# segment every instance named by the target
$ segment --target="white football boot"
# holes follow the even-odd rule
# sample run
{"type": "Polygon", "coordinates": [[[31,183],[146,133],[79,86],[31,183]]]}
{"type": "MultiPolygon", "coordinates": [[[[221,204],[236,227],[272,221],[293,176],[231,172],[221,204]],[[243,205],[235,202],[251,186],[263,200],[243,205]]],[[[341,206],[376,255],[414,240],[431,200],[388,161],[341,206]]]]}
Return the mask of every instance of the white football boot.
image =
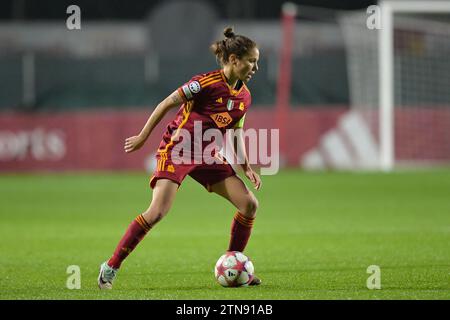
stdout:
{"type": "Polygon", "coordinates": [[[115,278],[117,274],[118,270],[111,267],[106,263],[108,262],[105,262],[101,264],[98,278],[98,285],[100,289],[108,289],[108,290],[112,289],[112,285],[115,278]]]}

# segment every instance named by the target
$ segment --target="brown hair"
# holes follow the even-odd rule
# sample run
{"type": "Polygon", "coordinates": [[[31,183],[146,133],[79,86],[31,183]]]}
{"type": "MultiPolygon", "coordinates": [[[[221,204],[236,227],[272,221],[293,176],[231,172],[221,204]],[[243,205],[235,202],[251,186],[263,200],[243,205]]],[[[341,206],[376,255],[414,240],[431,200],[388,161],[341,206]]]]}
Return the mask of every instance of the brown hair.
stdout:
{"type": "Polygon", "coordinates": [[[230,54],[235,54],[239,59],[245,55],[252,49],[256,47],[256,43],[252,40],[244,36],[235,34],[232,27],[228,27],[224,29],[224,33],[225,39],[216,42],[212,44],[210,48],[213,53],[216,57],[216,60],[222,65],[227,64],[230,54]]]}

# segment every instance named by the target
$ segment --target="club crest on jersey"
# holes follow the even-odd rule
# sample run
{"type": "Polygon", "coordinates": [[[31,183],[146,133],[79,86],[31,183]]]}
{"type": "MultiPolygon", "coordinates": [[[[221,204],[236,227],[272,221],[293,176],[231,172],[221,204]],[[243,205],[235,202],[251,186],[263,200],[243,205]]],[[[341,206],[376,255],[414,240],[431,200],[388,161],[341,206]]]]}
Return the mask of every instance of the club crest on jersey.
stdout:
{"type": "Polygon", "coordinates": [[[228,99],[227,106],[227,110],[230,111],[233,109],[234,105],[234,101],[230,99],[229,101],[228,99]]]}

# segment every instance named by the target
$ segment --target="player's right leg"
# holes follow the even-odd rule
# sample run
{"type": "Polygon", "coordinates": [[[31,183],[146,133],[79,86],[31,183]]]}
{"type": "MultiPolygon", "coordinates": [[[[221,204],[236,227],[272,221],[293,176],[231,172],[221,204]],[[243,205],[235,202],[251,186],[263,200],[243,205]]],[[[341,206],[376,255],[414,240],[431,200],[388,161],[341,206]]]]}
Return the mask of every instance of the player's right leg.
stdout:
{"type": "Polygon", "coordinates": [[[122,263],[125,259],[145,236],[149,230],[165,216],[170,209],[175,197],[179,185],[175,182],[167,179],[158,179],[154,187],[152,200],[148,209],[142,214],[132,221],[116,248],[112,257],[101,265],[98,280],[98,285],[100,289],[112,289],[112,284],[122,263]]]}

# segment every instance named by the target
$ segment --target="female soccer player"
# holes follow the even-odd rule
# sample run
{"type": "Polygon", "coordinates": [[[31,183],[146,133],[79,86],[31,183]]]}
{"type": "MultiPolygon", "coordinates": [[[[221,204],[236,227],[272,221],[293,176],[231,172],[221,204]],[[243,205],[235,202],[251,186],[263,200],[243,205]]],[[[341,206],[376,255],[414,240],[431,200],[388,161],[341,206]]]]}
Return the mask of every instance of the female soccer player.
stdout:
{"type": "MultiPolygon", "coordinates": [[[[247,110],[251,103],[251,95],[245,83],[249,81],[258,69],[259,51],[255,42],[244,36],[235,34],[230,26],[224,30],[225,39],[214,43],[211,48],[222,68],[208,73],[195,76],[162,101],[153,112],[140,133],[125,140],[124,151],[130,153],[141,148],[155,127],[170,109],[181,106],[174,120],[169,124],[160,144],[157,154],[157,168],[149,181],[153,192],[151,204],[147,210],[132,221],[110,259],[101,265],[97,284],[102,289],[111,289],[115,277],[123,261],[144,237],[169,211],[179,187],[186,175],[190,176],[201,184],[210,192],[214,192],[231,202],[238,209],[231,223],[231,236],[228,251],[244,251],[250,236],[259,202],[226,161],[216,153],[211,156],[218,161],[205,163],[205,158],[201,161],[179,162],[180,145],[184,140],[183,159],[189,154],[186,132],[192,135],[201,128],[201,135],[208,129],[217,129],[223,134],[226,129],[242,128],[247,110]]],[[[243,146],[242,132],[240,135],[240,151],[244,156],[242,167],[246,177],[252,182],[257,191],[261,185],[260,177],[251,168],[243,146]]],[[[200,138],[194,136],[193,151],[190,155],[190,159],[199,154],[196,142],[200,138]]],[[[262,281],[255,277],[250,285],[259,285],[262,281]]],[[[202,144],[201,151],[206,150],[202,144]]]]}

